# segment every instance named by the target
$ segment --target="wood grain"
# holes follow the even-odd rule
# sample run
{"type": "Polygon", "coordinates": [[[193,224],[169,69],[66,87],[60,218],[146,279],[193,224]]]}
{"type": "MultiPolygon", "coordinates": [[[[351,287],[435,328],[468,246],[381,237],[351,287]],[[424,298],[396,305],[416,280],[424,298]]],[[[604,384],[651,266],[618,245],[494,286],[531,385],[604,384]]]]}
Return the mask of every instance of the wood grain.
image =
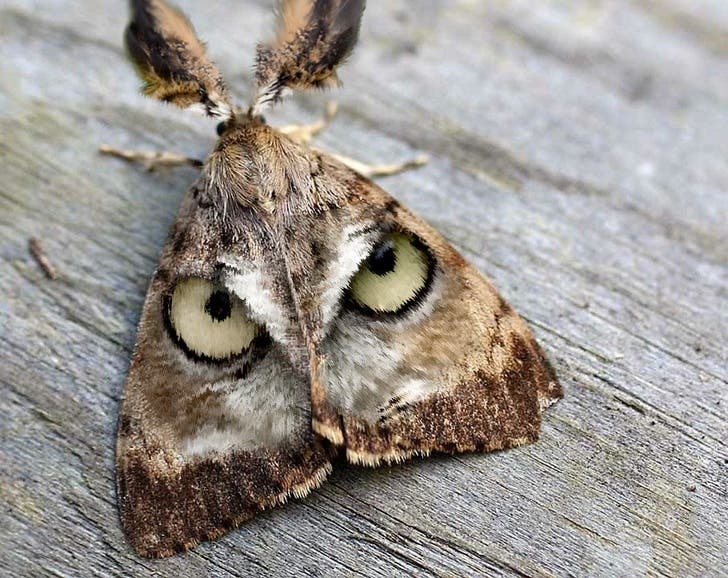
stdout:
{"type": "MultiPolygon", "coordinates": [[[[214,142],[214,123],[143,99],[120,42],[127,16],[124,3],[105,1],[5,0],[0,4],[0,318],[0,574],[11,576],[527,576],[726,576],[728,562],[727,223],[728,204],[728,4],[720,0],[546,0],[370,1],[359,48],[342,74],[341,117],[317,140],[321,148],[375,163],[426,153],[433,159],[425,168],[380,181],[387,189],[431,221],[485,273],[532,325],[566,388],[566,398],[549,413],[538,444],[500,454],[434,458],[374,471],[339,464],[327,485],[304,501],[291,503],[192,553],[159,562],[140,559],[130,551],[119,529],[113,485],[113,442],[118,403],[147,283],[162,241],[194,169],[163,170],[153,174],[97,154],[100,143],[203,157],[214,142]],[[59,277],[48,281],[27,250],[29,237],[38,236],[59,277]]],[[[181,0],[240,101],[249,98],[254,45],[272,25],[271,2],[219,0],[205,4],[181,0]]],[[[324,95],[310,95],[290,101],[270,119],[277,123],[313,120],[323,110],[324,95]]]]}

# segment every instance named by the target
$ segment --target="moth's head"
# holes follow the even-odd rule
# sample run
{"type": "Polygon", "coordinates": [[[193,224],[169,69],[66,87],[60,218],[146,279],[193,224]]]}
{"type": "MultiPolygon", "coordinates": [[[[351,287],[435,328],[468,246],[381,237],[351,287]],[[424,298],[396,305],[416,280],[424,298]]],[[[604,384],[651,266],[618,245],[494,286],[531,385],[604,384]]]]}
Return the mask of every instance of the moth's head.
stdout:
{"type": "Polygon", "coordinates": [[[201,174],[201,186],[212,205],[222,212],[221,218],[228,223],[239,209],[258,211],[264,213],[295,212],[296,206],[305,207],[316,189],[312,181],[312,163],[316,162],[316,155],[267,124],[260,115],[240,114],[218,125],[218,140],[206,161],[201,174]]]}
{"type": "Polygon", "coordinates": [[[242,117],[243,121],[262,118],[261,113],[270,105],[281,100],[285,93],[293,89],[327,88],[338,84],[336,69],[349,55],[357,41],[365,0],[280,0],[277,31],[273,41],[259,44],[256,57],[256,94],[251,105],[243,112],[233,104],[221,73],[208,57],[190,22],[182,12],[166,4],[165,0],[131,0],[132,18],[125,35],[127,49],[144,83],[144,92],[149,96],[185,108],[196,110],[222,121],[217,130],[222,132],[236,126],[235,117],[242,117]]]}
{"type": "Polygon", "coordinates": [[[239,132],[249,130],[258,130],[267,125],[265,117],[260,114],[254,115],[251,110],[245,111],[238,109],[230,117],[220,121],[216,127],[216,134],[221,138],[228,136],[234,132],[239,132]]]}

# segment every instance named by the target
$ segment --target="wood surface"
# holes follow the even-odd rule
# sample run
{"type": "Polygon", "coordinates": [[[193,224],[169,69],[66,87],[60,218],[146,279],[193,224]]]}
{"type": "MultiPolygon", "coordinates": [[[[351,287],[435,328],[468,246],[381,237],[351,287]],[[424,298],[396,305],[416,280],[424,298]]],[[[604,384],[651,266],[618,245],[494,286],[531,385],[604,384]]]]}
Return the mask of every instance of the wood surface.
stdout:
{"type": "MultiPolygon", "coordinates": [[[[340,74],[346,87],[337,93],[296,96],[268,118],[273,124],[312,121],[332,96],[341,104],[341,115],[316,146],[370,162],[402,160],[424,152],[432,159],[426,167],[380,181],[383,186],[434,224],[483,271],[530,323],[565,385],[566,398],[549,412],[537,444],[497,454],[429,458],[375,471],[338,463],[329,481],[305,500],[290,503],[191,553],[160,561],[140,560],[124,541],[115,507],[113,447],[117,408],[148,280],[180,198],[195,174],[191,168],[153,172],[96,154],[100,143],[203,157],[215,141],[215,123],[144,99],[122,48],[126,3],[107,0],[1,0],[0,13],[0,574],[4,576],[498,576],[728,576],[728,409],[727,380],[728,184],[728,4],[723,0],[425,0],[370,1],[358,50],[340,74]],[[50,281],[29,253],[28,241],[37,236],[59,278],[50,281]]],[[[181,0],[241,103],[249,100],[254,46],[272,27],[271,0],[181,0]]]]}

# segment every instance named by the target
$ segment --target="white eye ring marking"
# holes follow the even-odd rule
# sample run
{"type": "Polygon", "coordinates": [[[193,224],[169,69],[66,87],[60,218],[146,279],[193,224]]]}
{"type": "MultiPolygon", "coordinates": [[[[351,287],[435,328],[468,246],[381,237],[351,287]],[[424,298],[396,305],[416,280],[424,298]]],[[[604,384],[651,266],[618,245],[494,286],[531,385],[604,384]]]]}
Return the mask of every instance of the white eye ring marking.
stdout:
{"type": "Polygon", "coordinates": [[[369,313],[398,313],[412,305],[426,292],[432,278],[432,265],[431,258],[417,242],[408,236],[400,233],[392,233],[375,248],[352,279],[350,286],[350,295],[355,304],[369,313]]]}
{"type": "Polygon", "coordinates": [[[230,359],[246,350],[258,334],[260,327],[249,318],[242,301],[220,286],[202,278],[188,278],[178,280],[170,300],[168,313],[171,329],[186,350],[193,355],[204,359],[219,360],[230,359]]]}

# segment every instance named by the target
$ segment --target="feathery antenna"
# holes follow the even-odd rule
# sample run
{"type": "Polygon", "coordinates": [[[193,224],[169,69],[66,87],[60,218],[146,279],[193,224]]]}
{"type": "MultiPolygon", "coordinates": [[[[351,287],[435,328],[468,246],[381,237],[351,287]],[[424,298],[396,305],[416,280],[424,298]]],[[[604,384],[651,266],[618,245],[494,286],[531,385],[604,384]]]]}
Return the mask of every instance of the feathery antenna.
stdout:
{"type": "Polygon", "coordinates": [[[126,31],[125,40],[130,55],[136,65],[139,75],[145,83],[143,90],[146,95],[181,107],[200,111],[210,116],[226,119],[232,116],[232,107],[220,72],[206,55],[204,46],[197,36],[188,18],[180,11],[161,0],[131,0],[132,19],[126,31]]]}
{"type": "Polygon", "coordinates": [[[252,110],[259,111],[268,105],[280,100],[286,89],[297,89],[324,88],[338,85],[336,69],[349,55],[357,42],[365,0],[281,0],[278,11],[278,27],[275,39],[272,43],[258,45],[256,68],[256,78],[259,91],[252,110]]]}

